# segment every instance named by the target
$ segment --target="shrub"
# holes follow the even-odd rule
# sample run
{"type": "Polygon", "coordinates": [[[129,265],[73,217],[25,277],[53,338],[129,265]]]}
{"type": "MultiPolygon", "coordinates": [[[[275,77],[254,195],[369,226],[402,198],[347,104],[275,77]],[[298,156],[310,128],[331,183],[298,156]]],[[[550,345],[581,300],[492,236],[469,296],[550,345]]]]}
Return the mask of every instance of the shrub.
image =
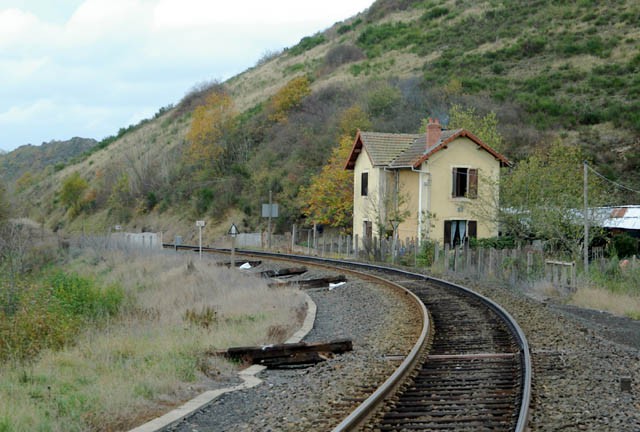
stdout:
{"type": "Polygon", "coordinates": [[[625,233],[622,234],[614,235],[611,240],[610,249],[611,247],[611,254],[616,256],[620,258],[630,257],[639,253],[639,240],[625,233]]]}
{"type": "Polygon", "coordinates": [[[317,34],[313,36],[303,37],[298,44],[288,50],[288,53],[293,56],[297,56],[325,42],[326,40],[323,34],[317,34]]]}
{"type": "Polygon", "coordinates": [[[349,44],[336,45],[332,50],[329,50],[325,57],[324,62],[325,67],[330,71],[335,69],[341,65],[361,60],[365,58],[364,52],[359,47],[349,44]]]}
{"type": "Polygon", "coordinates": [[[445,7],[437,6],[430,9],[422,15],[421,19],[424,21],[429,21],[443,16],[449,14],[449,10],[445,7]]]}
{"type": "Polygon", "coordinates": [[[427,239],[423,242],[422,247],[416,258],[416,262],[418,266],[425,267],[430,267],[434,263],[435,255],[435,245],[436,243],[432,240],[427,239]]]}
{"type": "MultiPolygon", "coordinates": [[[[52,275],[41,275],[37,277],[23,278],[19,285],[19,291],[10,296],[3,295],[0,299],[2,306],[0,310],[0,360],[11,358],[15,360],[30,360],[43,349],[58,349],[72,342],[88,322],[99,323],[107,317],[115,316],[119,311],[124,299],[124,290],[118,286],[99,288],[93,280],[56,270],[52,275]],[[9,305],[6,301],[11,301],[14,305],[9,305]]],[[[6,281],[0,279],[0,292],[7,293],[11,285],[6,281]]]]}

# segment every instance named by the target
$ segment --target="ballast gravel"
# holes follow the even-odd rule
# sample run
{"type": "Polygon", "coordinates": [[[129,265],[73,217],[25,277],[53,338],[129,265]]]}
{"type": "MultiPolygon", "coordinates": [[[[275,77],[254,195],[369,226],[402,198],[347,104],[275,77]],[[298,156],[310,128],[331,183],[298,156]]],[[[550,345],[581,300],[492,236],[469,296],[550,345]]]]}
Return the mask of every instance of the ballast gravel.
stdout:
{"type": "MultiPolygon", "coordinates": [[[[313,329],[304,339],[305,343],[347,338],[353,340],[353,350],[313,366],[302,368],[265,370],[258,377],[265,382],[251,389],[226,394],[166,431],[186,432],[211,431],[327,431],[332,429],[384,381],[399,366],[398,355],[407,355],[420,333],[418,311],[406,295],[397,294],[393,289],[350,278],[347,283],[331,290],[326,288],[305,290],[317,305],[316,321],[313,329]]],[[[321,270],[311,270],[303,278],[328,276],[329,272],[321,270]]]]}
{"type": "Polygon", "coordinates": [[[458,282],[492,299],[505,308],[516,320],[526,334],[532,355],[533,367],[533,393],[529,425],[532,431],[573,431],[640,432],[640,322],[602,312],[566,306],[548,299],[540,301],[503,287],[490,287],[468,279],[458,282]],[[631,391],[622,390],[621,380],[631,378],[631,391]]]}
{"type": "MultiPolygon", "coordinates": [[[[320,289],[306,290],[319,307],[315,327],[304,340],[310,342],[350,337],[354,343],[354,351],[309,368],[265,371],[259,377],[265,381],[256,388],[225,395],[168,430],[184,432],[211,431],[329,431],[344,417],[400,363],[385,356],[406,353],[417,336],[414,313],[406,313],[407,300],[389,293],[388,289],[358,280],[350,280],[347,284],[334,290],[320,289]]],[[[640,432],[640,323],[636,320],[624,319],[605,313],[569,307],[549,301],[539,301],[514,290],[469,279],[456,281],[490,298],[502,306],[516,319],[528,338],[534,366],[533,391],[529,423],[530,431],[589,431],[640,432]],[[621,383],[630,379],[631,391],[625,390],[621,383]]],[[[327,275],[321,272],[307,277],[327,275]]]]}

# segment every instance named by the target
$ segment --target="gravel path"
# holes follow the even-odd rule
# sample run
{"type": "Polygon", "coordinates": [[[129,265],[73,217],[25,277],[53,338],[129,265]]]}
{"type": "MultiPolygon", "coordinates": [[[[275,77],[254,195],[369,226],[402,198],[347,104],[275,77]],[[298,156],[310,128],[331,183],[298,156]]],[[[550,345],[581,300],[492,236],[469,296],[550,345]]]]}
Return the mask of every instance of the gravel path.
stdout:
{"type": "MultiPolygon", "coordinates": [[[[265,382],[253,389],[226,394],[179,424],[167,430],[184,432],[207,431],[277,431],[330,430],[391,374],[399,362],[385,358],[386,355],[407,354],[420,331],[416,323],[417,309],[408,305],[407,296],[397,294],[389,289],[358,280],[350,280],[347,284],[330,291],[326,289],[306,290],[318,307],[315,327],[304,340],[310,342],[344,338],[353,339],[354,350],[312,367],[300,369],[268,370],[258,375],[265,382]]],[[[327,276],[325,271],[309,271],[304,278],[327,276]]]]}

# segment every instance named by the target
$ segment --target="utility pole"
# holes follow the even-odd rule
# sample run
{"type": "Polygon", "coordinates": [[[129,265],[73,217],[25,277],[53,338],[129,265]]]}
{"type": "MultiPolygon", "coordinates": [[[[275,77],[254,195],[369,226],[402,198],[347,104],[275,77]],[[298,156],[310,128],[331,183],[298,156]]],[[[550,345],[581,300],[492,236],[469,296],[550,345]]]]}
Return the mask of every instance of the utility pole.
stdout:
{"type": "Polygon", "coordinates": [[[269,203],[268,224],[268,250],[271,250],[272,243],[271,238],[271,228],[272,208],[272,190],[270,190],[269,193],[269,203]]]}
{"type": "Polygon", "coordinates": [[[583,168],[584,172],[583,176],[584,180],[583,190],[584,204],[584,244],[583,248],[584,256],[584,269],[585,275],[588,275],[589,257],[589,232],[588,209],[588,166],[587,161],[583,161],[583,168]]]}

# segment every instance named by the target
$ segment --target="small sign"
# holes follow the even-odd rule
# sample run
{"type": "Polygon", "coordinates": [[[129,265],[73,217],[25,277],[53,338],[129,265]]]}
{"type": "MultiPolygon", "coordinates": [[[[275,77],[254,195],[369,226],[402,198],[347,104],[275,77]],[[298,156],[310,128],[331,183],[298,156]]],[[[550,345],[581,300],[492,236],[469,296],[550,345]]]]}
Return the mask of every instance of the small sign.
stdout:
{"type": "Polygon", "coordinates": [[[203,220],[200,220],[196,221],[196,226],[199,227],[204,227],[205,225],[205,221],[203,220]]]}
{"type": "Polygon", "coordinates": [[[115,225],[115,227],[114,227],[116,231],[120,231],[122,229],[121,225],[115,225]]]}
{"type": "Polygon", "coordinates": [[[239,231],[236,225],[234,224],[232,224],[228,232],[228,234],[232,236],[233,237],[237,236],[239,233],[239,231]]]}
{"type": "Polygon", "coordinates": [[[273,204],[269,205],[267,202],[266,204],[262,204],[262,217],[268,218],[269,217],[278,217],[278,204],[273,204]]]}

